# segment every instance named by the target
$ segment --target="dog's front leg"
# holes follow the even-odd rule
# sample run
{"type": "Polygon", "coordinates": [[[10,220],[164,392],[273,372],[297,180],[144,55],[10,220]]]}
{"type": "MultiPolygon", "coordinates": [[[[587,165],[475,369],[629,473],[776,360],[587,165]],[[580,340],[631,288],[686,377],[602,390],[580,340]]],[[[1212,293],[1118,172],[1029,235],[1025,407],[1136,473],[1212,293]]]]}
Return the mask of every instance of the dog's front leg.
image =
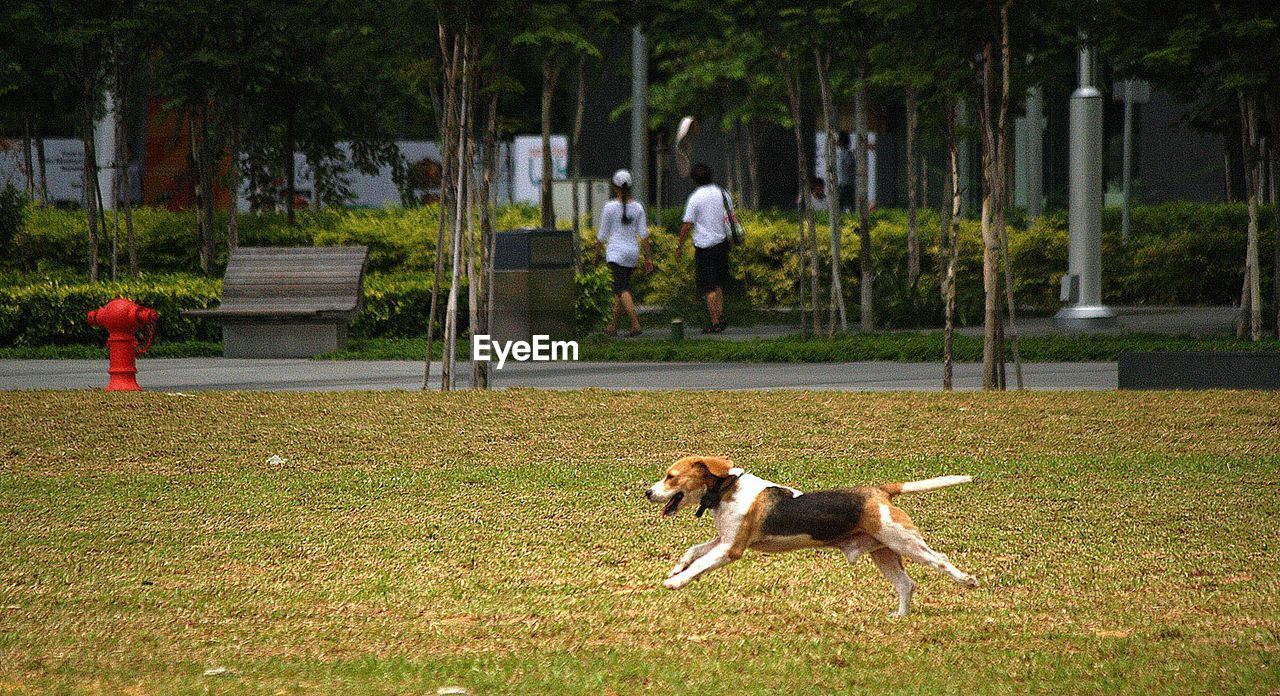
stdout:
{"type": "Polygon", "coordinates": [[[742,552],[734,550],[732,544],[721,540],[716,545],[694,561],[683,571],[669,578],[663,583],[666,588],[674,590],[683,588],[703,573],[713,570],[740,558],[742,552]]]}
{"type": "Polygon", "coordinates": [[[700,558],[717,545],[720,541],[719,536],[701,544],[697,544],[689,548],[674,567],[670,570],[667,576],[669,578],[678,574],[688,568],[691,563],[700,558]]]}

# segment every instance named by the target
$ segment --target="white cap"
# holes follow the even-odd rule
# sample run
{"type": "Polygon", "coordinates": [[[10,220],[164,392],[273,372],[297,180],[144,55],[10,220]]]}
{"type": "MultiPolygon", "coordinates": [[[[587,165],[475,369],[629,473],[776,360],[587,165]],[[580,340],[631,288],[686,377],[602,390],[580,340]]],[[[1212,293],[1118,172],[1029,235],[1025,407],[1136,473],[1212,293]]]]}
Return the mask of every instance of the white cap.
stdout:
{"type": "Polygon", "coordinates": [[[612,183],[617,187],[630,186],[632,183],[632,178],[630,173],[625,169],[620,169],[615,172],[612,178],[612,183]]]}

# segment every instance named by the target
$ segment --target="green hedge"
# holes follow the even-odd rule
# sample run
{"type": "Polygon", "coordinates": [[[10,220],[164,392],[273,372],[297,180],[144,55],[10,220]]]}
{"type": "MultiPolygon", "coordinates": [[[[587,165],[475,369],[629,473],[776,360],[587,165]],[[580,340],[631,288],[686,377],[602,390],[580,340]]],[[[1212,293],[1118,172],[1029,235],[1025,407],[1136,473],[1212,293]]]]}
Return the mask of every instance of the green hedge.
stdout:
{"type": "Polygon", "coordinates": [[[216,306],[221,290],[221,281],[190,275],[147,275],[121,282],[94,284],[53,279],[0,288],[0,346],[36,346],[98,343],[106,340],[103,330],[88,325],[86,314],[116,297],[127,297],[139,303],[156,309],[161,315],[156,334],[156,341],[214,340],[220,337],[215,327],[180,316],[179,310],[216,306]]]}
{"type": "MultiPolygon", "coordinates": [[[[1122,305],[1221,305],[1239,302],[1248,211],[1243,204],[1171,204],[1134,207],[1130,243],[1120,243],[1118,210],[1105,211],[1103,240],[1105,301],[1122,305]]],[[[366,310],[353,329],[360,336],[400,336],[422,331],[430,282],[422,280],[433,265],[438,215],[436,208],[299,211],[297,226],[287,226],[282,213],[240,215],[241,238],[244,245],[366,244],[372,249],[366,310]]],[[[937,289],[938,217],[934,210],[921,211],[922,276],[914,288],[907,284],[905,213],[900,210],[880,210],[874,215],[872,235],[877,319],[882,327],[937,326],[943,306],[937,289]]],[[[748,241],[731,256],[733,281],[727,300],[731,316],[755,307],[794,306],[797,286],[797,227],[793,213],[743,212],[748,241]]],[[[23,222],[0,261],[0,284],[16,273],[19,279],[34,272],[70,280],[82,271],[87,245],[80,214],[27,204],[22,212],[23,222]]],[[[1055,211],[1027,226],[1009,229],[1016,296],[1024,312],[1047,313],[1057,310],[1059,281],[1067,266],[1067,223],[1065,214],[1055,211]]],[[[693,291],[692,253],[674,259],[674,239],[679,226],[679,209],[653,211],[656,273],[636,275],[634,283],[638,303],[663,306],[672,315],[697,316],[703,311],[693,291]]],[[[152,273],[195,272],[197,264],[193,214],[142,208],[135,215],[141,265],[152,273]]],[[[961,221],[957,312],[961,325],[981,321],[981,237],[977,221],[961,221]]],[[[579,324],[583,329],[598,327],[608,313],[610,300],[603,268],[591,265],[579,280],[579,324]]],[[[847,218],[843,233],[844,288],[851,317],[856,320],[860,281],[858,236],[847,218]]],[[[1270,298],[1274,209],[1263,206],[1261,244],[1263,295],[1270,298]]],[[[500,208],[495,226],[501,229],[537,224],[537,210],[529,205],[500,208]]],[[[830,277],[826,220],[818,219],[821,285],[830,277]]],[[[593,244],[593,230],[583,229],[584,243],[593,244]]],[[[11,320],[0,315],[0,333],[11,320]]],[[[55,339],[66,331],[49,329],[55,339]]]]}
{"type": "MultiPolygon", "coordinates": [[[[1176,203],[1133,208],[1129,243],[1120,241],[1118,210],[1108,209],[1103,221],[1103,271],[1104,301],[1119,305],[1229,305],[1238,303],[1243,274],[1247,213],[1243,204],[1176,203]]],[[[941,320],[942,302],[938,288],[939,218],[935,210],[920,211],[919,224],[922,253],[921,276],[914,289],[907,282],[905,211],[884,209],[872,216],[872,258],[877,278],[874,290],[878,323],[885,327],[936,326],[941,320]]],[[[732,252],[731,268],[734,284],[728,301],[740,308],[793,305],[796,301],[798,228],[793,215],[770,212],[742,212],[748,241],[732,252]]],[[[1068,265],[1066,213],[1056,212],[1041,217],[1025,228],[1010,228],[1009,233],[1016,299],[1023,311],[1048,314],[1059,308],[1059,282],[1068,265]]],[[[673,258],[674,241],[679,225],[679,212],[663,211],[657,217],[663,222],[654,242],[659,264],[656,274],[634,281],[640,303],[663,305],[679,315],[700,312],[692,290],[692,260],[673,258]]],[[[980,224],[973,219],[960,221],[957,312],[961,325],[982,321],[982,245],[980,224]]],[[[847,308],[856,321],[860,293],[859,238],[847,217],[842,232],[843,283],[847,308]]],[[[1275,211],[1271,206],[1262,207],[1260,251],[1263,297],[1271,297],[1275,211]]],[[[818,221],[821,293],[824,306],[831,265],[825,214],[818,221]]]]}
{"type": "MultiPolygon", "coordinates": [[[[37,346],[95,344],[104,340],[105,333],[87,324],[86,313],[121,295],[160,312],[156,340],[165,342],[221,340],[217,324],[182,317],[179,310],[217,306],[221,293],[221,281],[191,274],[150,274],[120,282],[94,284],[57,277],[43,278],[10,274],[0,274],[0,346],[37,346]]],[[[351,336],[386,338],[424,336],[432,289],[429,274],[369,274],[364,281],[363,308],[350,327],[351,336]]],[[[611,289],[607,272],[598,270],[578,277],[577,317],[581,330],[586,334],[602,325],[611,307],[611,289]]],[[[461,330],[467,329],[466,286],[460,287],[461,330]]],[[[443,306],[448,288],[442,288],[440,300],[443,306]]]]}
{"type": "MultiPolygon", "coordinates": [[[[370,272],[423,271],[434,267],[434,248],[439,222],[437,206],[413,208],[298,210],[296,225],[288,226],[285,213],[254,213],[237,216],[241,246],[294,246],[364,244],[370,248],[370,272]]],[[[47,272],[66,268],[83,272],[88,256],[89,246],[82,213],[29,204],[22,212],[24,221],[4,251],[0,265],[27,272],[47,272]]],[[[152,272],[199,272],[199,249],[194,212],[139,207],[133,213],[140,267],[152,272]]],[[[494,222],[497,229],[537,226],[539,212],[531,205],[501,207],[494,222]]],[[[215,221],[219,270],[226,265],[226,215],[219,212],[215,221]]],[[[104,239],[99,245],[104,267],[108,264],[109,242],[104,239]]],[[[124,258],[124,221],[120,218],[119,255],[124,258]]],[[[108,228],[114,228],[113,218],[108,215],[108,228]]]]}

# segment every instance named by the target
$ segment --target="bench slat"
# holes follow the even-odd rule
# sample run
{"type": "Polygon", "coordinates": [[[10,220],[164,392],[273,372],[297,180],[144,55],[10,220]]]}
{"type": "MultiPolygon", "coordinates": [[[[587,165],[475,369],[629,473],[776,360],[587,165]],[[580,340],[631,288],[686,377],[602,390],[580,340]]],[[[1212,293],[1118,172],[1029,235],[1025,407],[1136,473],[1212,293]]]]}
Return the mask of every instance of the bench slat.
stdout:
{"type": "Polygon", "coordinates": [[[286,283],[283,279],[279,282],[224,285],[224,296],[245,293],[256,296],[292,296],[299,295],[303,296],[326,295],[349,295],[354,296],[358,291],[358,285],[353,283],[312,283],[299,284],[290,280],[286,283]]]}
{"type": "Polygon", "coordinates": [[[183,315],[212,319],[350,318],[360,307],[362,280],[368,254],[367,247],[240,247],[232,253],[223,280],[223,294],[221,307],[183,311],[183,315]]]}

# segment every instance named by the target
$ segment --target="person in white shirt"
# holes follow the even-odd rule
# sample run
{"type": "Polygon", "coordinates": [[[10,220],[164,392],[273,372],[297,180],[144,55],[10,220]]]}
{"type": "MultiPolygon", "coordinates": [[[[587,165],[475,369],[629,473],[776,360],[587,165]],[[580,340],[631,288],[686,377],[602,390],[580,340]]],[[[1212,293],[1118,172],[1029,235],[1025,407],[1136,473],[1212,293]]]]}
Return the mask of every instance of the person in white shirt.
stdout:
{"type": "Polygon", "coordinates": [[[602,210],[600,224],[597,234],[597,255],[603,246],[606,261],[612,275],[615,299],[612,319],[606,328],[606,335],[616,336],[619,322],[624,311],[630,319],[631,329],[627,336],[632,337],[640,335],[641,330],[634,304],[630,280],[643,252],[645,272],[653,272],[652,255],[645,211],[641,203],[630,199],[631,175],[627,170],[618,170],[612,177],[612,189],[616,198],[606,203],[602,210]]]}
{"type": "Polygon", "coordinates": [[[729,277],[728,258],[730,247],[728,214],[733,205],[726,191],[712,183],[712,171],[706,164],[698,163],[692,166],[690,176],[697,187],[690,195],[686,205],[676,251],[678,257],[682,257],[685,240],[692,234],[695,251],[695,272],[697,291],[705,299],[711,324],[703,329],[702,333],[721,333],[726,327],[723,312],[723,288],[729,277]]]}

